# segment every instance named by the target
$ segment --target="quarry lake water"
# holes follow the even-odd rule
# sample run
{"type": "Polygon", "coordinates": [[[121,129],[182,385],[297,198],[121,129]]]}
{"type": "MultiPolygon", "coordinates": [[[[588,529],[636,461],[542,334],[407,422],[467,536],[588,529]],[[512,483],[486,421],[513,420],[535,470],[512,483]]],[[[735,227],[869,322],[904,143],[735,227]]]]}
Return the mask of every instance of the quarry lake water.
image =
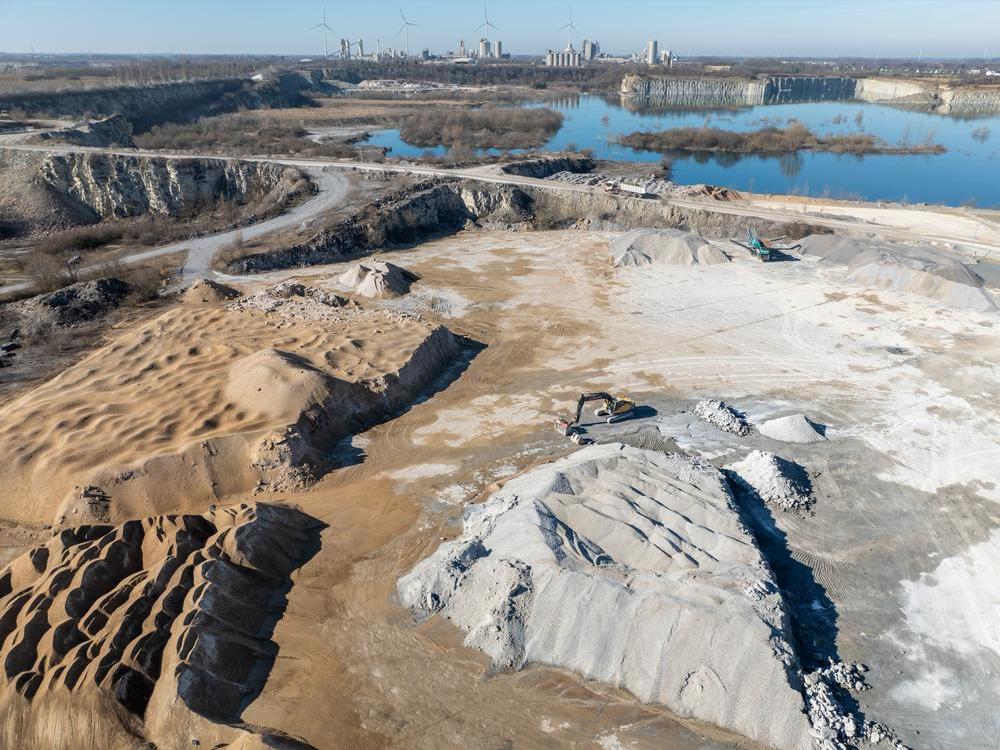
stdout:
{"type": "MultiPolygon", "coordinates": [[[[571,146],[592,150],[598,159],[659,163],[661,154],[633,150],[612,142],[618,136],[632,132],[706,126],[748,132],[768,125],[785,126],[791,120],[799,120],[818,134],[870,133],[890,143],[920,144],[928,140],[944,145],[946,153],[934,155],[857,155],[809,152],[781,156],[730,156],[722,155],[673,157],[673,180],[682,184],[711,183],[754,192],[954,205],[971,204],[981,207],[1000,207],[1000,117],[958,118],[853,101],[764,105],[739,109],[689,110],[635,110],[593,95],[526,105],[547,106],[564,114],[563,128],[544,146],[544,150],[559,151],[571,146]]],[[[414,157],[429,153],[444,155],[446,148],[420,148],[403,142],[395,129],[376,131],[365,145],[391,147],[393,157],[414,157]]]]}

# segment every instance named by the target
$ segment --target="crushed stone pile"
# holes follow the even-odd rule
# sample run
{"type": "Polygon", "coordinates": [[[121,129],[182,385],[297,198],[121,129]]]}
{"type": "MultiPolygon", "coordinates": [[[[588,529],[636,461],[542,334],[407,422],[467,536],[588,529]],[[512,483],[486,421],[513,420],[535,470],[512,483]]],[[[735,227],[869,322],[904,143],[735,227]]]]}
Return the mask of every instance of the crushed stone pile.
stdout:
{"type": "Polygon", "coordinates": [[[719,471],[701,460],[613,444],[590,446],[512,480],[483,503],[467,509],[461,536],[445,543],[398,582],[396,593],[418,619],[440,613],[466,632],[465,644],[487,652],[496,670],[519,669],[528,662],[560,666],[627,689],[643,701],[661,703],[679,715],[733,730],[764,746],[806,750],[812,746],[798,662],[788,636],[788,619],[781,595],[719,471]]]}
{"type": "Polygon", "coordinates": [[[366,261],[354,265],[338,278],[339,283],[361,296],[372,298],[393,298],[407,294],[412,284],[420,278],[417,274],[394,264],[380,261],[366,261]]]}
{"type": "Polygon", "coordinates": [[[93,320],[102,316],[121,305],[131,290],[126,282],[114,277],[106,277],[90,281],[79,282],[50,293],[43,294],[15,303],[12,309],[25,321],[30,321],[31,325],[42,325],[49,324],[61,327],[71,326],[93,320]]]}
{"type": "Polygon", "coordinates": [[[848,279],[865,286],[907,292],[941,302],[952,307],[983,312],[997,309],[996,301],[990,291],[984,287],[984,280],[967,265],[958,259],[930,246],[911,246],[828,235],[813,235],[802,239],[800,249],[803,254],[818,256],[831,263],[846,266],[848,279]]]}
{"type": "Polygon", "coordinates": [[[318,288],[295,282],[286,281],[266,288],[256,293],[239,299],[227,307],[231,311],[258,311],[267,314],[279,313],[284,316],[301,321],[341,320],[344,316],[341,311],[360,309],[356,303],[342,296],[331,293],[318,288]]]}
{"type": "Polygon", "coordinates": [[[714,426],[720,430],[740,436],[748,436],[753,429],[743,416],[724,402],[715,400],[702,400],[697,403],[694,409],[695,415],[703,421],[714,426]]]}
{"type": "Polygon", "coordinates": [[[738,485],[758,495],[763,501],[784,511],[807,512],[813,504],[811,482],[805,470],[796,463],[776,456],[771,452],[757,450],[750,453],[742,461],[726,466],[738,485]]]}
{"type": "Polygon", "coordinates": [[[896,750],[909,750],[889,727],[883,724],[865,720],[845,706],[845,697],[871,689],[865,680],[866,666],[855,662],[836,662],[831,660],[828,666],[809,673],[804,677],[804,687],[808,712],[817,750],[848,750],[863,742],[872,745],[886,744],[896,750]]]}
{"type": "Polygon", "coordinates": [[[795,414],[766,421],[757,425],[758,431],[763,435],[772,439],[784,442],[806,444],[824,441],[828,438],[820,431],[822,427],[818,426],[802,414],[795,414]]]}
{"type": "Polygon", "coordinates": [[[687,266],[716,264],[729,262],[730,258],[720,249],[710,244],[703,238],[695,233],[672,229],[636,229],[612,240],[610,244],[614,265],[618,267],[654,264],[687,266]]]}
{"type": "Polygon", "coordinates": [[[597,186],[602,184],[608,179],[607,176],[601,173],[582,173],[567,171],[563,170],[555,173],[546,178],[551,181],[588,186],[597,186]]]}
{"type": "Polygon", "coordinates": [[[610,189],[625,183],[635,186],[641,186],[649,195],[661,195],[669,193],[676,189],[675,183],[653,174],[641,176],[611,176],[598,172],[588,172],[584,173],[568,171],[559,171],[547,177],[547,180],[572,184],[588,186],[605,186],[610,189]]]}
{"type": "Polygon", "coordinates": [[[236,289],[209,279],[197,279],[183,294],[184,301],[190,303],[202,303],[211,304],[236,299],[241,295],[236,289]]]}

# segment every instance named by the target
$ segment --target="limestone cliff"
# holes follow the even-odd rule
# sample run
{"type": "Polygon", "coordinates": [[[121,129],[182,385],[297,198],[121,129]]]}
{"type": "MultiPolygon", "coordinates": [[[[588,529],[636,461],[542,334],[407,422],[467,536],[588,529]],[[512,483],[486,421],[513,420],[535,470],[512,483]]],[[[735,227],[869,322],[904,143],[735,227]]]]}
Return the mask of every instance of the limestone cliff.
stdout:
{"type": "Polygon", "coordinates": [[[83,117],[120,114],[132,122],[137,132],[142,132],[159,123],[184,121],[201,116],[247,109],[305,106],[310,103],[309,94],[321,91],[322,85],[310,77],[296,73],[289,73],[258,82],[237,78],[176,82],[138,86],[120,86],[96,89],[53,92],[33,92],[0,96],[0,110],[19,110],[32,114],[45,114],[63,117],[83,117]]]}
{"type": "Polygon", "coordinates": [[[194,210],[201,204],[221,198],[243,201],[252,197],[261,197],[292,186],[301,176],[296,170],[278,165],[245,161],[210,159],[167,159],[100,153],[80,153],[47,156],[40,166],[40,177],[52,190],[104,218],[120,218],[151,213],[178,216],[194,210]]]}
{"type": "Polygon", "coordinates": [[[1000,87],[978,86],[955,86],[947,82],[886,78],[858,78],[803,76],[776,76],[764,78],[685,78],[662,76],[627,75],[623,79],[620,90],[625,106],[631,109],[641,109],[645,106],[672,107],[727,107],[817,101],[861,101],[956,115],[988,115],[1000,113],[1000,87]]]}

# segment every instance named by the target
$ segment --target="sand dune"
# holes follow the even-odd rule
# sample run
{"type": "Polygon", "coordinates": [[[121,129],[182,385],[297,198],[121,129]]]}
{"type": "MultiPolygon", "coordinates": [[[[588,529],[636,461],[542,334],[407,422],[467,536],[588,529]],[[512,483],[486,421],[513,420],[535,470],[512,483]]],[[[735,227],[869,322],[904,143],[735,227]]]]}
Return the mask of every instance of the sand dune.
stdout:
{"type": "Polygon", "coordinates": [[[291,573],[319,549],[320,522],[289,506],[257,504],[236,506],[201,515],[163,516],[129,521],[119,526],[84,526],[64,530],[0,570],[0,713],[3,717],[0,743],[5,747],[60,747],[105,746],[140,746],[136,738],[126,745],[113,740],[121,727],[140,730],[145,739],[160,747],[176,745],[180,725],[202,745],[238,741],[249,729],[240,727],[240,715],[262,688],[279,649],[269,638],[283,611],[291,573]],[[71,697],[77,703],[108,703],[114,710],[99,712],[78,711],[63,715],[58,732],[51,733],[44,722],[21,723],[26,700],[36,716],[71,697]]]}
{"type": "Polygon", "coordinates": [[[0,502],[0,515],[29,522],[79,523],[112,520],[178,510],[202,510],[210,502],[251,490],[260,483],[282,488],[301,485],[322,470],[322,451],[341,436],[382,419],[413,399],[458,353],[456,339],[445,329],[413,316],[340,305],[324,292],[297,294],[285,290],[240,299],[226,307],[199,304],[177,307],[103,347],[62,374],[9,404],[0,431],[0,479],[8,490],[0,502]]]}

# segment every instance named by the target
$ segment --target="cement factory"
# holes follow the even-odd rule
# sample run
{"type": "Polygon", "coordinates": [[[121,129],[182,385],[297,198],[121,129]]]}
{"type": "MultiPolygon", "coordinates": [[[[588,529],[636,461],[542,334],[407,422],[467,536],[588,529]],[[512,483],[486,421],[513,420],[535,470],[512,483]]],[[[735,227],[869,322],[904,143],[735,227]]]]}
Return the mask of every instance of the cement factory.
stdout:
{"type": "MultiPolygon", "coordinates": [[[[482,21],[473,31],[482,33],[477,45],[468,47],[462,38],[456,50],[450,50],[442,54],[435,54],[425,47],[412,56],[409,50],[409,28],[419,26],[408,19],[403,10],[399,9],[401,25],[396,33],[397,38],[402,37],[404,48],[382,47],[382,38],[376,37],[375,49],[366,53],[364,39],[341,38],[338,51],[330,51],[328,35],[334,31],[327,23],[325,8],[322,21],[311,28],[322,32],[324,39],[324,57],[375,62],[387,62],[411,59],[424,62],[443,64],[472,64],[511,59],[511,54],[505,51],[501,39],[490,40],[490,32],[499,29],[490,20],[484,3],[482,21]]],[[[671,66],[675,60],[671,50],[660,51],[658,40],[649,40],[644,48],[627,55],[614,55],[603,53],[597,40],[583,39],[580,51],[573,46],[573,35],[577,30],[570,10],[569,21],[556,30],[567,32],[566,48],[559,50],[547,49],[541,60],[547,67],[570,68],[596,63],[645,63],[651,66],[671,66]]]]}

